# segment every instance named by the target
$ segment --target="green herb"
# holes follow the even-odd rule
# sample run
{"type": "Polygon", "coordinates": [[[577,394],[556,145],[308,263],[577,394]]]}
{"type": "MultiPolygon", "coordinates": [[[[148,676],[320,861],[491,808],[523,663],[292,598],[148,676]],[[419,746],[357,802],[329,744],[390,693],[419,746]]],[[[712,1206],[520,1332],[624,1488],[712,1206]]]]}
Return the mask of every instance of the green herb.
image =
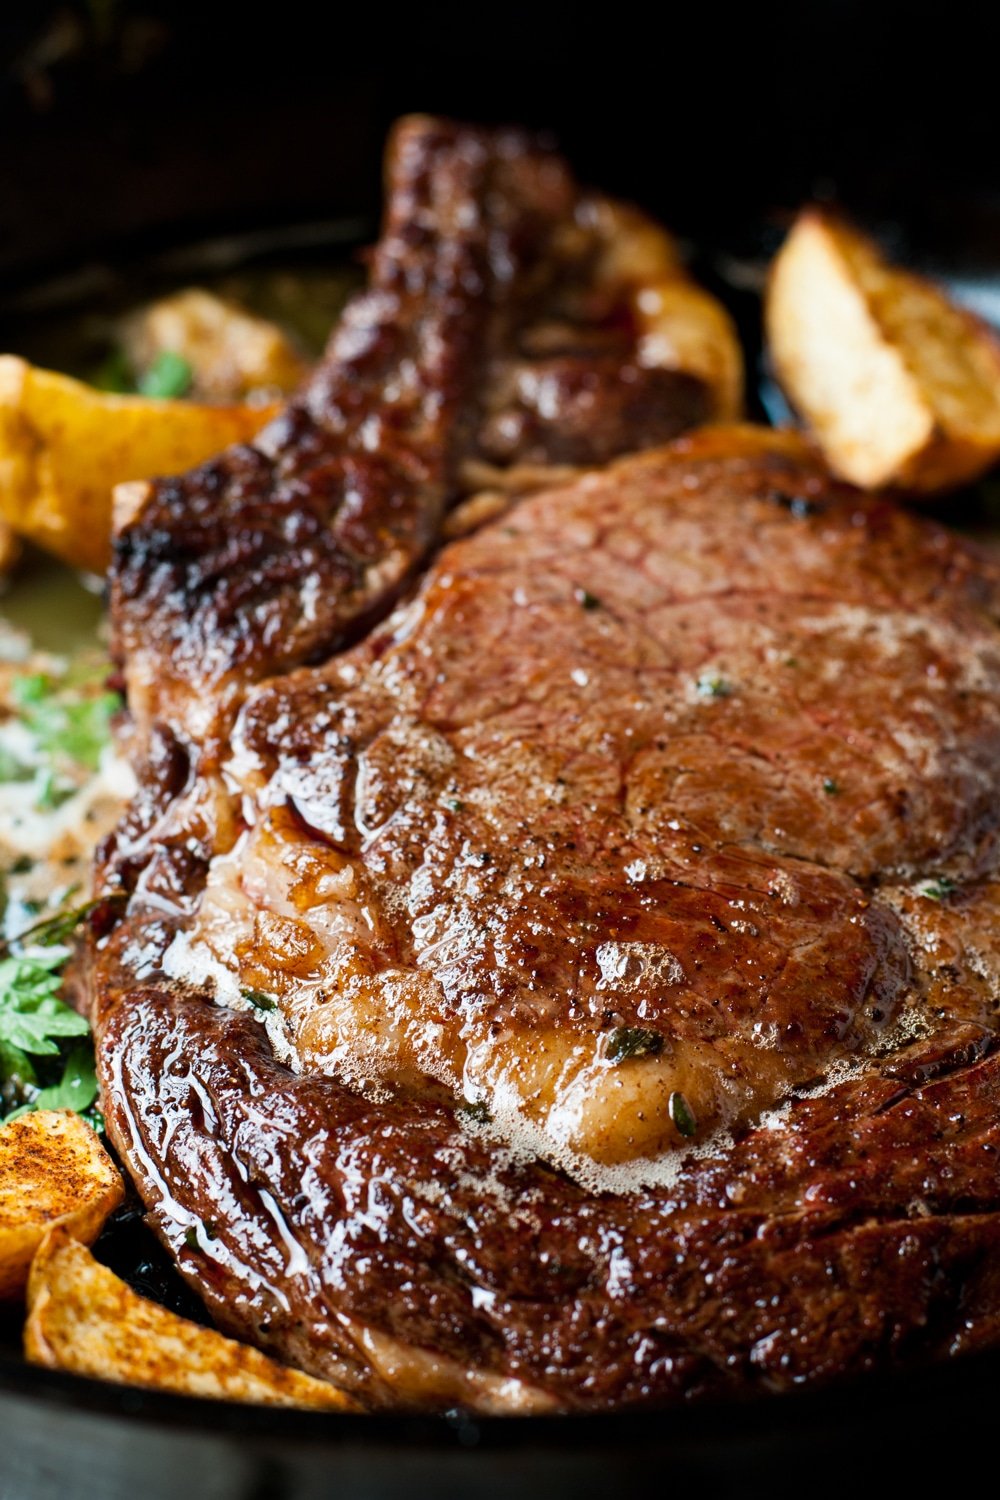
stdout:
{"type": "Polygon", "coordinates": [[[695,1116],[683,1094],[674,1090],[670,1095],[668,1102],[668,1112],[671,1120],[678,1132],[685,1138],[690,1138],[695,1134],[697,1127],[695,1116]]]}
{"type": "MultiPolygon", "coordinates": [[[[201,1249],[201,1240],[197,1226],[191,1226],[184,1232],[184,1241],[189,1249],[196,1250],[201,1249]]],[[[200,1225],[201,1231],[205,1238],[210,1241],[215,1240],[218,1236],[218,1227],[213,1221],[201,1220],[200,1225]]]]}
{"type": "Polygon", "coordinates": [[[614,1029],[609,1036],[606,1051],[606,1057],[613,1065],[629,1059],[657,1055],[663,1049],[664,1037],[658,1032],[642,1028],[625,1026],[614,1029]]]}
{"type": "Polygon", "coordinates": [[[92,1047],[89,1041],[76,1045],[67,1056],[60,1079],[56,1084],[41,1089],[31,1102],[31,1109],[69,1109],[81,1114],[87,1111],[97,1097],[98,1088],[92,1047]]]}
{"type": "Polygon", "coordinates": [[[955,882],[946,876],[941,876],[930,882],[921,889],[920,894],[929,899],[937,901],[943,901],[952,895],[958,888],[955,882]]]}
{"type": "Polygon", "coordinates": [[[61,973],[66,957],[64,946],[83,919],[98,908],[109,908],[114,898],[100,898],[43,919],[12,939],[0,941],[0,1084],[5,1105],[21,1103],[5,1116],[9,1120],[36,1109],[72,1109],[84,1116],[95,1129],[103,1130],[103,1119],[94,1106],[98,1090],[88,1023],[60,998],[61,973]],[[23,947],[50,948],[52,952],[22,952],[23,947]]]}
{"type": "Polygon", "coordinates": [[[139,392],[148,397],[166,399],[183,397],[190,390],[193,379],[193,370],[188,360],[174,351],[162,350],[137,382],[139,392]]]}
{"type": "Polygon", "coordinates": [[[35,777],[35,769],[21,761],[7,748],[0,744],[0,783],[20,783],[30,781],[35,777]]]}
{"type": "Polygon", "coordinates": [[[15,679],[12,685],[12,694],[23,722],[34,738],[39,750],[46,754],[63,757],[90,771],[97,771],[102,750],[109,741],[111,721],[120,706],[120,697],[113,691],[84,697],[66,691],[66,684],[60,685],[42,673],[15,679]]]}
{"type": "Polygon", "coordinates": [[[54,684],[47,674],[36,673],[17,677],[11,683],[11,695],[16,706],[22,708],[42,702],[52,693],[54,684]]]}
{"type": "Polygon", "coordinates": [[[456,798],[452,798],[447,801],[447,807],[453,812],[458,813],[464,810],[464,803],[460,800],[456,798]]]}
{"type": "Polygon", "coordinates": [[[491,1122],[492,1117],[488,1107],[484,1101],[461,1101],[457,1107],[459,1112],[469,1119],[480,1124],[487,1124],[491,1122]]]}
{"type": "MultiPolygon", "coordinates": [[[[80,924],[97,909],[115,904],[121,897],[99,897],[72,908],[67,908],[34,924],[21,932],[13,939],[0,941],[0,956],[8,954],[13,941],[17,946],[45,947],[64,946],[75,933],[80,924]]],[[[63,960],[56,959],[57,964],[63,960]]]]}
{"type": "Polygon", "coordinates": [[[59,778],[51,768],[47,767],[39,770],[36,776],[36,788],[35,805],[39,810],[46,811],[54,810],[61,806],[73,796],[76,789],[59,778]]]}
{"type": "Polygon", "coordinates": [[[274,1011],[277,1007],[277,1000],[272,996],[262,991],[251,989],[241,989],[241,996],[259,1011],[266,1012],[274,1011]]]}
{"type": "Polygon", "coordinates": [[[833,777],[826,777],[822,784],[824,793],[831,796],[839,794],[840,790],[838,782],[833,777]]]}
{"type": "Polygon", "coordinates": [[[111,350],[101,363],[93,371],[91,382],[97,389],[118,394],[128,393],[136,390],[128,358],[120,347],[111,350]]]}
{"type": "Polygon", "coordinates": [[[88,1023],[58,997],[61,981],[58,971],[64,960],[62,954],[47,954],[39,958],[10,957],[0,962],[0,1043],[5,1080],[15,1077],[25,1084],[36,1080],[30,1057],[59,1055],[57,1039],[82,1036],[88,1032],[88,1023]]]}
{"type": "Polygon", "coordinates": [[[696,686],[700,696],[717,698],[729,696],[732,691],[731,686],[721,677],[704,675],[698,679],[696,686]]]}
{"type": "Polygon", "coordinates": [[[574,596],[577,601],[585,610],[590,611],[594,610],[600,607],[601,603],[600,599],[584,588],[579,587],[574,590],[574,596]]]}

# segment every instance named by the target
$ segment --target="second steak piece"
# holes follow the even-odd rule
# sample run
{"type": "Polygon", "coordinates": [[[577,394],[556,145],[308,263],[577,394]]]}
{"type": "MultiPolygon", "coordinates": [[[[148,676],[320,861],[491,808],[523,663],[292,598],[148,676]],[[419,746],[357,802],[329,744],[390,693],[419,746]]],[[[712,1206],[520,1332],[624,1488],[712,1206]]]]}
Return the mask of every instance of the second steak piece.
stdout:
{"type": "Polygon", "coordinates": [[[153,721],[168,721],[172,737],[205,768],[248,683],[304,662],[322,660],[384,612],[433,547],[448,509],[485,486],[494,509],[508,493],[538,486],[554,465],[581,466],[662,441],[704,420],[734,415],[741,398],[741,357],[725,312],[686,278],[669,236],[637,212],[579,191],[561,157],[518,130],[483,130],[415,117],[396,127],[387,158],[388,199],[383,233],[372,256],[369,286],[350,302],[319,367],[282,414],[258,438],[181,477],[122,487],[118,498],[113,617],[141,761],[153,721]]]}

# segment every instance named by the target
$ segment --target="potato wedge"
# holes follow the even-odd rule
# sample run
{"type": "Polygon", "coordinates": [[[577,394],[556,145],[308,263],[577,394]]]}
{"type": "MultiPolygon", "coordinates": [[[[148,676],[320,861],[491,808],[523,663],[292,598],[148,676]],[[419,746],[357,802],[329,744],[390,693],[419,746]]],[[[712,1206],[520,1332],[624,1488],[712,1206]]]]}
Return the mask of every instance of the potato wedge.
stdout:
{"type": "Polygon", "coordinates": [[[1000,457],[1000,343],[985,323],[952,303],[933,283],[890,264],[872,241],[842,220],[816,209],[799,216],[772,267],[765,307],[766,332],[776,374],[793,405],[812,428],[833,470],[864,488],[894,486],[925,494],[952,488],[981,474],[1000,457]]]}
{"type": "Polygon", "coordinates": [[[116,1382],[199,1396],[260,1404],[360,1411],[356,1401],[332,1385],[277,1363],[258,1351],[187,1320],[139,1296],[61,1228],[47,1236],[34,1260],[28,1288],[28,1315],[24,1337],[25,1358],[34,1363],[116,1382]]]}
{"type": "Polygon", "coordinates": [[[100,392],[69,377],[32,366],[16,356],[0,356],[0,518],[14,530],[74,566],[99,573],[105,570],[110,556],[111,490],[116,483],[183,471],[233,443],[250,440],[277,409],[273,406],[214,406],[100,392]]]}
{"type": "Polygon", "coordinates": [[[10,570],[17,558],[19,546],[16,536],[10,527],[0,519],[0,578],[10,570]]]}
{"type": "Polygon", "coordinates": [[[688,274],[672,235],[636,209],[610,200],[599,200],[595,210],[604,247],[598,274],[625,287],[639,337],[638,353],[641,364],[683,372],[703,381],[711,396],[713,421],[738,420],[743,411],[744,371],[742,350],[734,324],[720,302],[696,284],[688,274]]]}
{"type": "Polygon", "coordinates": [[[283,331],[275,324],[203,289],[189,288],[156,301],[128,321],[123,341],[134,368],[148,367],[158,355],[168,352],[180,355],[189,363],[193,378],[192,393],[196,399],[211,401],[239,401],[260,388],[272,393],[291,392],[306,374],[306,365],[283,331]]]}
{"type": "Polygon", "coordinates": [[[32,1259],[50,1227],[64,1225],[81,1241],[91,1242],[124,1196],[122,1179],[94,1131],[77,1114],[62,1110],[33,1112],[0,1127],[0,1298],[9,1299],[24,1291],[32,1259]]]}

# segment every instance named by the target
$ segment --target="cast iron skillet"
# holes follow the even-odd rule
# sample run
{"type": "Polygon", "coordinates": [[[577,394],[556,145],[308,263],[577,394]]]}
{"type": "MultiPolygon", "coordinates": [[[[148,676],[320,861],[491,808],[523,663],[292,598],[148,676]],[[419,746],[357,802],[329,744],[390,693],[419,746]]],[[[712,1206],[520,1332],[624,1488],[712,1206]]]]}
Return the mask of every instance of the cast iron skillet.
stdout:
{"type": "MultiPolygon", "coordinates": [[[[381,144],[388,121],[413,107],[552,127],[585,179],[642,201],[699,246],[698,271],[726,295],[742,326],[752,371],[759,355],[752,276],[780,235],[780,206],[831,194],[883,229],[892,226],[899,245],[993,293],[1000,287],[1000,161],[991,114],[1000,17],[985,23],[971,0],[952,0],[946,29],[916,31],[913,8],[887,0],[777,0],[740,11],[659,16],[620,0],[598,35],[567,39],[566,9],[513,3],[481,16],[482,41],[468,39],[466,6],[396,16],[325,16],[294,0],[255,28],[250,13],[157,0],[14,7],[0,21],[0,345],[12,343],[32,306],[70,304],[81,295],[141,294],[151,263],[182,278],[198,273],[184,246],[228,257],[287,249],[326,251],[375,221],[381,144]],[[961,109],[948,108],[948,77],[962,85],[961,109]]],[[[1000,1356],[985,1356],[815,1392],[633,1415],[579,1418],[355,1417],[248,1408],[130,1389],[26,1366],[14,1352],[0,1353],[0,1500],[192,1500],[422,1497],[581,1497],[651,1492],[689,1497],[872,1493],[876,1484],[923,1492],[942,1474],[951,1492],[989,1456],[1000,1394],[1000,1356]]],[[[773,399],[765,380],[755,391],[758,415],[773,399]]],[[[964,501],[966,519],[981,517],[982,497],[964,501]]]]}

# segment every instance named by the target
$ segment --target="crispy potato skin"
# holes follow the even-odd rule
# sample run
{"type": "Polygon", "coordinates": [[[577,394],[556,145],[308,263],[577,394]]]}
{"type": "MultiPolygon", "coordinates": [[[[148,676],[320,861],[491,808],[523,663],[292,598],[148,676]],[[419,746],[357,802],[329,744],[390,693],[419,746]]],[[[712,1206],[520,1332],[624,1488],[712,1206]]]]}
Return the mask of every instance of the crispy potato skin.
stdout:
{"type": "Polygon", "coordinates": [[[90,1244],[125,1194],[121,1177],[91,1126],[70,1111],[37,1111],[0,1127],[0,1298],[9,1300],[24,1291],[32,1259],[47,1231],[54,1226],[65,1226],[79,1240],[90,1244]]]}
{"type": "Polygon", "coordinates": [[[28,1314],[24,1337],[25,1358],[34,1363],[122,1383],[218,1399],[238,1400],[257,1404],[360,1411],[352,1399],[332,1385],[282,1365],[255,1350],[180,1317],[158,1305],[141,1298],[61,1228],[47,1235],[35,1258],[28,1288],[28,1314]]]}
{"type": "Polygon", "coordinates": [[[275,412],[275,406],[216,406],[100,392],[67,376],[34,367],[16,356],[0,356],[0,522],[76,567],[102,573],[110,559],[111,491],[116,483],[186,470],[231,444],[249,441],[275,412]]]}
{"type": "Polygon", "coordinates": [[[791,402],[814,431],[830,465],[841,476],[868,489],[892,486],[918,494],[934,494],[975,478],[1000,458],[1000,345],[989,326],[955,305],[933,283],[889,263],[874,243],[838,217],[815,209],[800,214],[772,268],[765,308],[766,332],[775,370],[791,402]]]}

